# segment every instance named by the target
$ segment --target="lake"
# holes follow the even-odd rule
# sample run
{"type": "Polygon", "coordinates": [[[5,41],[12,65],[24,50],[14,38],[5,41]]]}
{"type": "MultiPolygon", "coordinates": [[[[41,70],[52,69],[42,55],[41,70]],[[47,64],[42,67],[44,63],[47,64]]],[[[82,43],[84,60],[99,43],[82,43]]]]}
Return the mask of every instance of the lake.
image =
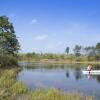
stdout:
{"type": "MultiPolygon", "coordinates": [[[[56,88],[62,91],[74,92],[79,92],[85,95],[93,95],[97,97],[98,98],[100,98],[100,75],[83,75],[82,72],[83,69],[86,69],[87,65],[77,64],[52,64],[36,63],[29,63],[23,62],[19,64],[22,68],[22,70],[18,73],[17,80],[19,80],[23,82],[30,90],[33,90],[37,88],[56,88]]],[[[93,65],[94,67],[94,69],[100,69],[100,65],[93,65]]]]}

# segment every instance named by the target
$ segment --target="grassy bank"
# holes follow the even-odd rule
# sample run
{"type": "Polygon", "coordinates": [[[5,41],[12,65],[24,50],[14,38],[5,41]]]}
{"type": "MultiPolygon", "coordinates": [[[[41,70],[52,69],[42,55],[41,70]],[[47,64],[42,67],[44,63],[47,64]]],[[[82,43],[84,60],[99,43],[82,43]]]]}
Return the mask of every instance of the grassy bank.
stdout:
{"type": "Polygon", "coordinates": [[[4,69],[6,68],[0,68],[0,100],[15,100],[12,98],[14,98],[19,94],[23,93],[27,91],[27,88],[20,82],[16,80],[16,77],[17,73],[22,69],[18,68],[14,68],[6,69],[8,68],[4,69]]]}
{"type": "MultiPolygon", "coordinates": [[[[64,61],[64,60],[55,61],[55,60],[40,60],[40,61],[33,61],[33,60],[30,60],[31,61],[23,60],[23,61],[21,61],[21,62],[35,62],[35,63],[45,63],[45,64],[100,64],[100,61],[85,61],[83,62],[83,61],[79,62],[78,61],[64,61]]],[[[20,62],[20,61],[19,62],[20,62]]]]}
{"type": "Polygon", "coordinates": [[[82,61],[84,62],[80,61],[82,62],[74,61],[63,61],[65,60],[57,61],[51,61],[53,60],[49,61],[51,60],[45,61],[41,60],[43,61],[39,61],[37,62],[48,63],[52,63],[65,64],[79,64],[77,63],[82,64],[100,64],[100,61],[96,62],[98,61],[82,61]]]}
{"type": "Polygon", "coordinates": [[[97,62],[95,63],[100,62],[100,56],[98,55],[94,55],[96,56],[92,55],[83,55],[83,54],[79,56],[77,56],[74,54],[67,54],[69,55],[63,54],[58,54],[46,53],[42,54],[41,52],[41,54],[37,53],[28,53],[24,54],[19,54],[18,56],[20,61],[56,61],[60,62],[58,61],[71,62],[83,62],[81,63],[86,62],[97,62]]]}
{"type": "Polygon", "coordinates": [[[0,68],[0,100],[17,100],[15,99],[22,100],[93,100],[93,97],[91,96],[83,96],[82,94],[76,93],[69,93],[61,92],[55,89],[48,89],[50,90],[42,89],[38,89],[34,91],[29,91],[25,85],[20,82],[16,80],[16,76],[17,74],[21,69],[17,67],[13,68],[6,69],[8,68],[4,69],[6,68],[0,68]]]}

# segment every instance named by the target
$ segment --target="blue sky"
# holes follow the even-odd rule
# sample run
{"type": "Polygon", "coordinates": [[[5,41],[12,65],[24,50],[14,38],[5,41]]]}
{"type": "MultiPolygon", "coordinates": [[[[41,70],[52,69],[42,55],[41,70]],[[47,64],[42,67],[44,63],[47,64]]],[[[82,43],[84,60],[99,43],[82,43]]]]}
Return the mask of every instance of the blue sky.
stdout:
{"type": "Polygon", "coordinates": [[[98,42],[100,42],[100,0],[0,0],[0,16],[5,15],[9,17],[11,22],[13,22],[13,24],[15,28],[16,34],[19,40],[21,47],[21,52],[31,52],[35,51],[36,52],[63,53],[65,50],[66,46],[69,46],[72,50],[76,44],[78,44],[84,46],[93,46],[98,42]]]}

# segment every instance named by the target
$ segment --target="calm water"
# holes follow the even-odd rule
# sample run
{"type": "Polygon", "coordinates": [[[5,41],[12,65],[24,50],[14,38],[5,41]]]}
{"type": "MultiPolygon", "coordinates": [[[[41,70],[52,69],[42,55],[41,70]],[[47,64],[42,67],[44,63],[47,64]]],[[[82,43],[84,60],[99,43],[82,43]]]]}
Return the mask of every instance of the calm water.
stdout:
{"type": "MultiPolygon", "coordinates": [[[[81,71],[83,70],[81,69],[85,69],[87,65],[81,65],[77,64],[73,65],[69,64],[70,65],[56,65],[54,64],[50,65],[39,63],[20,63],[21,67],[22,67],[22,71],[18,73],[17,79],[21,81],[26,85],[27,85],[28,88],[32,90],[33,89],[44,87],[48,88],[52,88],[53,87],[63,91],[69,91],[69,92],[73,91],[77,91],[82,93],[86,95],[94,95],[98,98],[100,98],[100,77],[99,75],[91,76],[93,75],[89,76],[83,75],[81,71]]],[[[95,69],[100,69],[100,65],[94,65],[95,67],[95,69]]]]}

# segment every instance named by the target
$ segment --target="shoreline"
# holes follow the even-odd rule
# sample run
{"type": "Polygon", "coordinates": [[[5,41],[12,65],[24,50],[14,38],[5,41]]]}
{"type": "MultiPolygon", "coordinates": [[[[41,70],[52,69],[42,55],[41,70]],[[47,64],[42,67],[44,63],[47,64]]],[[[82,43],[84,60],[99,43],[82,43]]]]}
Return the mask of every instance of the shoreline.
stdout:
{"type": "Polygon", "coordinates": [[[31,61],[18,61],[21,62],[30,62],[37,63],[41,63],[54,64],[100,64],[100,61],[86,61],[82,62],[70,61],[52,61],[50,60],[46,61],[40,60],[42,61],[35,61],[29,60],[31,61]]]}

